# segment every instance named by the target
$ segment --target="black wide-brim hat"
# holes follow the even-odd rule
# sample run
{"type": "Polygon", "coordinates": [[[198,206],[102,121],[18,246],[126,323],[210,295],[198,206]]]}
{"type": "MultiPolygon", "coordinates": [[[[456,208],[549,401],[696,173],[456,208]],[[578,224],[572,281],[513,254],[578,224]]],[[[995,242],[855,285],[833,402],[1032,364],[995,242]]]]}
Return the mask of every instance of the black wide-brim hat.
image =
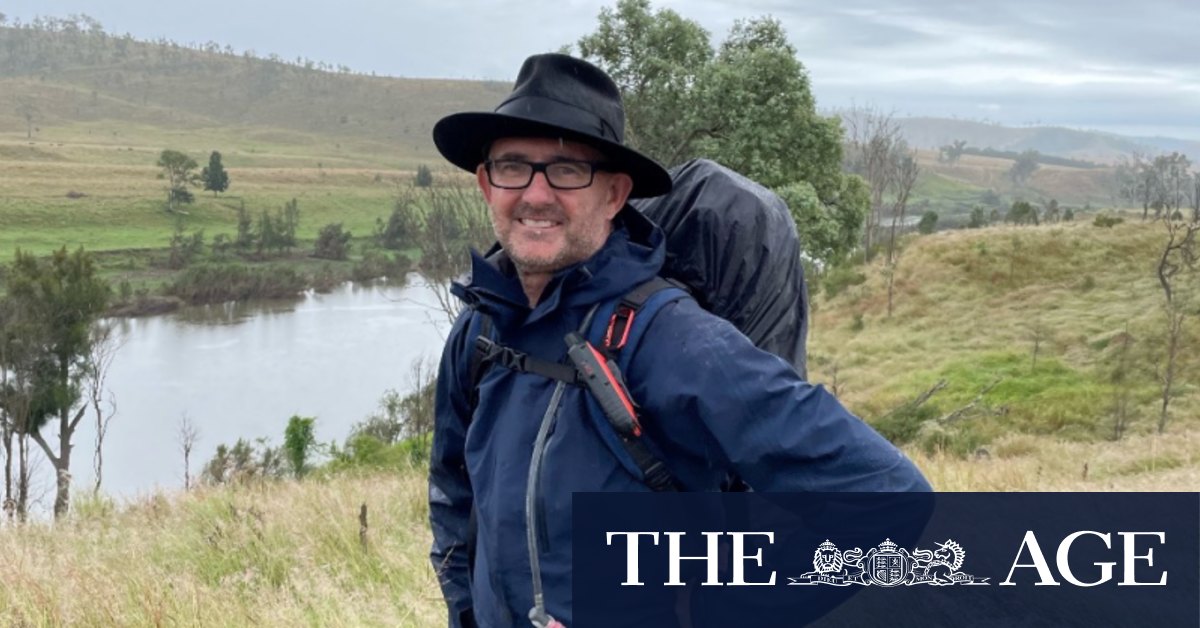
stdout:
{"type": "Polygon", "coordinates": [[[654,160],[624,145],[624,111],[619,90],[610,77],[598,68],[584,61],[563,54],[543,54],[530,57],[523,64],[510,95],[492,112],[468,112],[452,114],[439,120],[432,131],[435,144],[446,160],[471,173],[486,159],[486,150],[498,139],[513,137],[550,137],[576,141],[596,148],[604,154],[607,169],[628,174],[634,181],[630,197],[639,198],[658,196],[671,190],[671,180],[667,171],[654,160]]]}

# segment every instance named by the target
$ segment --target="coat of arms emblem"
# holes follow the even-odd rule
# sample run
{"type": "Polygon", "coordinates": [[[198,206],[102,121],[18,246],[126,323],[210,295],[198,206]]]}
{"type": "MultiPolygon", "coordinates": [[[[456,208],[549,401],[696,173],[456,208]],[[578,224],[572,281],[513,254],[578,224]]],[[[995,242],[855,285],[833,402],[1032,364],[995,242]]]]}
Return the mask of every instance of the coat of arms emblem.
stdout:
{"type": "Polygon", "coordinates": [[[918,548],[911,552],[888,539],[864,553],[859,547],[840,552],[836,545],[827,539],[814,551],[813,570],[789,579],[791,585],[818,585],[848,586],[854,584],[868,586],[875,585],[887,587],[927,584],[938,586],[962,584],[969,585],[986,585],[988,579],[976,577],[959,571],[967,554],[961,545],[951,539],[936,544],[936,548],[931,550],[918,548]]]}

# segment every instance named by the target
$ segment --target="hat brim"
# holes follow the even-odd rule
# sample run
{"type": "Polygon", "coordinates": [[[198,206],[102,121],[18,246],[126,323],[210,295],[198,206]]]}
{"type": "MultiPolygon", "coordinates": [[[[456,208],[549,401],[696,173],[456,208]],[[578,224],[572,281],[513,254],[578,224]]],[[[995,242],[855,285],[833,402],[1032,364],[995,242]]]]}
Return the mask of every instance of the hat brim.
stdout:
{"type": "Polygon", "coordinates": [[[672,184],[669,173],[655,161],[621,144],[559,126],[509,115],[489,112],[465,112],[450,115],[440,120],[433,129],[433,139],[440,153],[449,161],[460,168],[473,173],[486,157],[485,152],[495,140],[510,137],[559,137],[592,146],[604,153],[606,162],[614,165],[614,170],[628,174],[633,182],[630,198],[644,198],[662,195],[670,191],[672,184]]]}

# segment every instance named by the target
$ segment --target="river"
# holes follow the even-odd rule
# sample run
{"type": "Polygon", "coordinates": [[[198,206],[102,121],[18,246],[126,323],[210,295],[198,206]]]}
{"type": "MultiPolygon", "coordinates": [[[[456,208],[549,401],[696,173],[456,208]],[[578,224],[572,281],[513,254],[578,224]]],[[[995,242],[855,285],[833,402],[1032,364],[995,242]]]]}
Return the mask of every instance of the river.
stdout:
{"type": "MultiPolygon", "coordinates": [[[[390,388],[407,394],[412,388],[413,361],[426,358],[434,369],[449,325],[432,290],[415,274],[402,286],[370,286],[346,284],[327,294],[309,293],[297,301],[230,304],[187,308],[173,314],[116,321],[121,344],[111,364],[107,384],[117,407],[104,442],[102,492],[124,498],[183,486],[184,468],[178,431],[184,415],[200,430],[190,465],[194,478],[220,445],[264,437],[280,445],[289,416],[314,416],[317,440],[343,442],[353,425],[377,409],[381,396],[390,388]]],[[[93,457],[96,428],[94,417],[89,413],[76,434],[72,465],[74,492],[89,491],[94,482],[93,457]]],[[[53,502],[48,462],[41,462],[43,500],[53,502]]]]}

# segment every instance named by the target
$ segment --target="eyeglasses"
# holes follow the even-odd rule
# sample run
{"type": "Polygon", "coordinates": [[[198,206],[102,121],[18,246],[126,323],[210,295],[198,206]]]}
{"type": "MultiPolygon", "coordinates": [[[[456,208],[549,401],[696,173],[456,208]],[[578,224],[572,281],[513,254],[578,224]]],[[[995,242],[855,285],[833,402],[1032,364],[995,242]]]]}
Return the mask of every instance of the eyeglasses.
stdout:
{"type": "Polygon", "coordinates": [[[575,161],[567,160],[548,162],[534,162],[512,159],[498,159],[484,161],[489,181],[493,187],[505,189],[523,189],[530,185],[535,174],[539,172],[544,174],[550,187],[561,190],[571,190],[589,187],[593,183],[595,171],[605,167],[604,162],[575,161]]]}

